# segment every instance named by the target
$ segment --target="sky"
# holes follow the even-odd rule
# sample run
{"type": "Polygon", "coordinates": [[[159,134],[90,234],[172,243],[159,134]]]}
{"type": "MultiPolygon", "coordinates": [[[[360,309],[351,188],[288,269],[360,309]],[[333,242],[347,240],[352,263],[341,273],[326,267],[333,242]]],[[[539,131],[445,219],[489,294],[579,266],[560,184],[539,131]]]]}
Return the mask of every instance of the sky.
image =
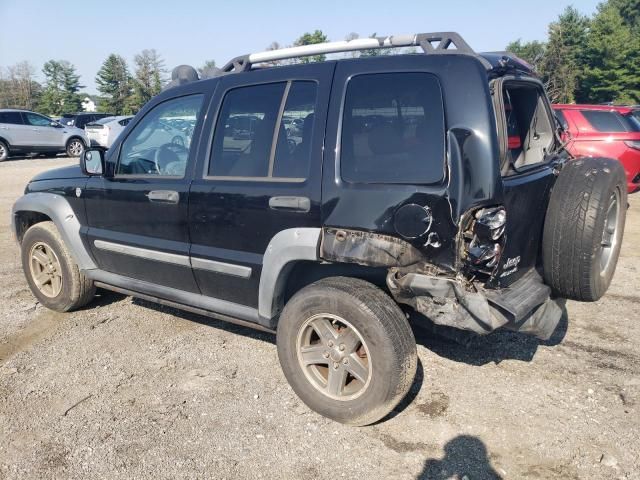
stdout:
{"type": "Polygon", "coordinates": [[[76,66],[86,93],[96,93],[95,75],[110,52],[122,55],[133,69],[133,56],[144,49],[155,48],[165,61],[168,71],[181,63],[198,67],[213,58],[219,67],[235,56],[264,50],[274,41],[288,46],[304,32],[320,29],[332,40],[341,40],[352,31],[362,36],[418,33],[433,31],[458,31],[475,51],[503,50],[510,41],[520,38],[525,41],[546,39],[547,25],[567,6],[572,4],[584,14],[592,14],[600,0],[481,0],[471,1],[449,0],[424,0],[403,2],[384,0],[287,0],[283,1],[237,0],[218,1],[212,0],[156,0],[152,1],[120,0],[0,0],[0,68],[27,60],[37,69],[37,81],[44,81],[41,71],[43,64],[50,59],[67,60],[76,66]]]}

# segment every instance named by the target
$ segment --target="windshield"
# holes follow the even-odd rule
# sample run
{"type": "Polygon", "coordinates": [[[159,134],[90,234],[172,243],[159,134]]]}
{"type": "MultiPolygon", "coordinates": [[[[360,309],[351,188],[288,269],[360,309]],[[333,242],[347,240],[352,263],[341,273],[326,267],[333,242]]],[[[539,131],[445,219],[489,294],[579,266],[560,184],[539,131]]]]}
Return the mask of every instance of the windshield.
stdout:
{"type": "Polygon", "coordinates": [[[625,118],[625,119],[628,123],[630,130],[628,131],[636,132],[640,132],[640,110],[637,110],[623,117],[625,118]]]}

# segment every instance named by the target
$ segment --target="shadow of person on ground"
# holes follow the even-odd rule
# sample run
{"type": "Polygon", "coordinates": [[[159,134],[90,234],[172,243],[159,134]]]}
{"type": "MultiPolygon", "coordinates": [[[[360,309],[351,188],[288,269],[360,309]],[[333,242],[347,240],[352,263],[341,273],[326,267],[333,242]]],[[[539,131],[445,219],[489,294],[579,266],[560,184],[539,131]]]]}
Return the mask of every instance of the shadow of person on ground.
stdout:
{"type": "Polygon", "coordinates": [[[565,306],[563,305],[563,314],[554,332],[549,340],[542,340],[526,334],[505,330],[499,330],[488,335],[482,336],[459,330],[434,325],[424,317],[413,316],[411,320],[417,343],[421,345],[440,356],[454,361],[479,366],[489,363],[498,363],[504,360],[515,360],[530,362],[533,358],[539,346],[554,346],[560,344],[566,335],[568,324],[568,314],[565,306]]]}
{"type": "Polygon", "coordinates": [[[448,442],[444,447],[444,457],[440,459],[428,459],[425,463],[422,471],[416,479],[423,480],[447,480],[451,479],[460,480],[464,479],[475,480],[501,480],[502,478],[492,467],[485,444],[478,437],[467,435],[459,435],[448,442]]]}

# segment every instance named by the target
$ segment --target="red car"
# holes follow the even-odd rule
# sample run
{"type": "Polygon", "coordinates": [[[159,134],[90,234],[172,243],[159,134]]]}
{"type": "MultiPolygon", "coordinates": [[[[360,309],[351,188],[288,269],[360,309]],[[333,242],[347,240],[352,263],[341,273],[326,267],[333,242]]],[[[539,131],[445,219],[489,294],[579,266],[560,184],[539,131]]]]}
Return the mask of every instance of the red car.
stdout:
{"type": "Polygon", "coordinates": [[[566,132],[567,147],[570,153],[576,156],[607,157],[619,159],[626,171],[628,191],[630,193],[640,190],[640,120],[634,116],[634,108],[598,105],[572,105],[558,104],[553,107],[566,132]]]}

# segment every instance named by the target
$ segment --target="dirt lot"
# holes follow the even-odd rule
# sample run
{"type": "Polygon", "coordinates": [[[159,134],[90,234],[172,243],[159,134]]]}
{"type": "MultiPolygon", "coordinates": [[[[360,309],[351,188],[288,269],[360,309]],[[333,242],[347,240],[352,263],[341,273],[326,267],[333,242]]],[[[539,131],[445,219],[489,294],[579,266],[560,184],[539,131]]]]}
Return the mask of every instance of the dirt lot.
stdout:
{"type": "Polygon", "coordinates": [[[372,427],[352,428],[331,422],[311,412],[296,398],[280,371],[273,336],[105,292],[87,309],[70,314],[55,314],[37,305],[22,275],[18,250],[9,231],[9,208],[31,176],[40,171],[74,162],[63,157],[53,160],[19,160],[0,163],[0,299],[0,478],[256,478],[315,479],[326,478],[475,479],[480,478],[587,479],[640,478],[640,195],[632,196],[620,263],[610,292],[595,304],[567,303],[568,318],[548,343],[508,332],[493,334],[464,347],[416,330],[420,368],[410,395],[390,417],[372,427]]]}

